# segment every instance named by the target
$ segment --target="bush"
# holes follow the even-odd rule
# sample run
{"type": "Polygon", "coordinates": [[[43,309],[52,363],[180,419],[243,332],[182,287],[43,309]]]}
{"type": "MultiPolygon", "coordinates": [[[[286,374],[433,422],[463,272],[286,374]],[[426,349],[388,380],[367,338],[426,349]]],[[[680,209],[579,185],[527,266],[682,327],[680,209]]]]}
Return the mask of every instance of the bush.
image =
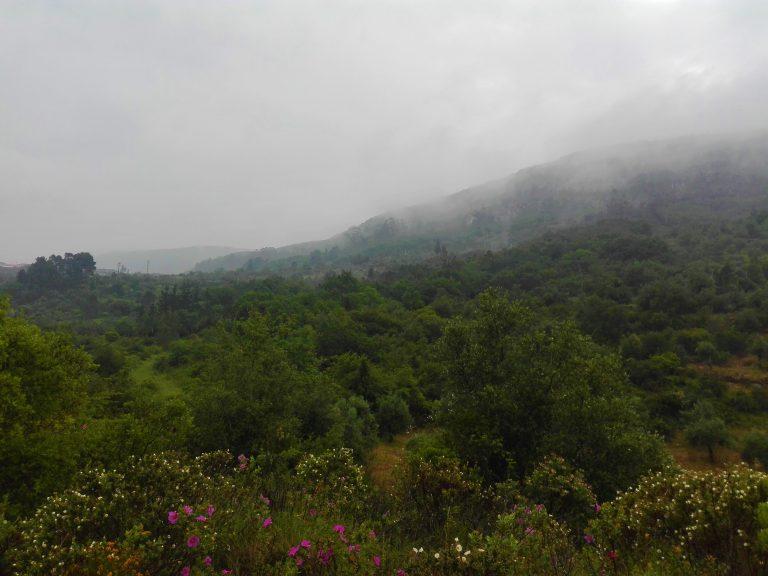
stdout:
{"type": "Polygon", "coordinates": [[[380,434],[385,440],[390,440],[397,434],[407,431],[413,422],[407,403],[398,394],[388,394],[380,399],[378,405],[377,418],[380,434]]]}
{"type": "Polygon", "coordinates": [[[365,478],[363,468],[355,462],[352,450],[345,448],[327,450],[319,455],[310,454],[305,456],[296,467],[296,479],[299,489],[305,494],[312,506],[338,512],[351,512],[364,510],[371,492],[365,478]]]}
{"type": "Polygon", "coordinates": [[[585,480],[581,471],[575,469],[563,459],[557,456],[550,456],[537,465],[533,472],[525,479],[523,493],[532,503],[544,505],[553,516],[570,527],[578,536],[586,526],[589,518],[593,516],[596,508],[597,500],[590,486],[585,480]]]}
{"type": "Polygon", "coordinates": [[[674,548],[691,559],[702,560],[711,557],[729,568],[732,574],[754,574],[761,573],[763,563],[768,559],[764,553],[757,553],[755,549],[758,527],[756,511],[758,504],[766,499],[768,488],[765,482],[767,475],[739,464],[725,471],[711,472],[685,471],[669,468],[643,479],[637,488],[618,496],[616,500],[604,506],[597,520],[591,523],[590,529],[597,541],[614,543],[624,554],[630,554],[637,558],[652,557],[652,551],[659,548],[674,548]]]}
{"type": "Polygon", "coordinates": [[[742,458],[747,462],[751,464],[759,463],[764,469],[768,468],[768,434],[761,432],[752,432],[744,438],[744,447],[742,451],[742,458]]]}
{"type": "Polygon", "coordinates": [[[488,509],[493,500],[492,492],[484,489],[479,477],[454,458],[437,457],[429,461],[412,458],[399,471],[394,488],[395,516],[405,532],[411,536],[424,539],[447,533],[465,532],[479,526],[487,515],[488,509]]]}
{"type": "Polygon", "coordinates": [[[154,574],[177,574],[189,559],[187,547],[181,546],[180,532],[185,528],[184,524],[169,524],[169,511],[181,511],[184,506],[196,506],[189,515],[199,516],[204,513],[207,520],[198,522],[202,533],[208,534],[209,547],[215,542],[213,510],[232,500],[234,485],[225,476],[209,477],[201,460],[187,461],[168,452],[131,460],[120,470],[91,469],[80,474],[72,488],[48,499],[31,518],[21,523],[21,539],[18,547],[10,556],[16,568],[29,575],[57,573],[65,565],[71,573],[107,573],[109,567],[104,563],[112,550],[131,565],[154,574]]]}

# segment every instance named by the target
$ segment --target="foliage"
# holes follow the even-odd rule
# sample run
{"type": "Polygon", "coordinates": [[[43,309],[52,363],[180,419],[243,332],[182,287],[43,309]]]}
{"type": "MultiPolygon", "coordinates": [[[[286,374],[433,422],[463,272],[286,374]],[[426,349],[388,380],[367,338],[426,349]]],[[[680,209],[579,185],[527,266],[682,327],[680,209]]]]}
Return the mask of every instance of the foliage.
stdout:
{"type": "Polygon", "coordinates": [[[626,389],[626,380],[618,358],[603,351],[569,324],[540,326],[532,311],[493,292],[486,292],[480,296],[474,318],[452,322],[447,329],[442,342],[443,356],[448,374],[448,392],[442,420],[460,455],[478,466],[486,478],[524,477],[542,457],[552,452],[558,453],[582,469],[599,494],[606,495],[633,482],[645,471],[660,464],[662,456],[659,441],[643,430],[643,424],[626,389]]]}

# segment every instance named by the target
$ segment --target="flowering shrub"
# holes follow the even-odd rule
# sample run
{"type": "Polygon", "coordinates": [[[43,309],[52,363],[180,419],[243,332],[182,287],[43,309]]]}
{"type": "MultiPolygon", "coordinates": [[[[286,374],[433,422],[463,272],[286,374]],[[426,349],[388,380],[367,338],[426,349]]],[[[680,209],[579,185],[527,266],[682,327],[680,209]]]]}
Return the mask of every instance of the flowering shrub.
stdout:
{"type": "MultiPolygon", "coordinates": [[[[134,558],[136,567],[154,574],[177,574],[187,556],[178,534],[180,527],[170,521],[169,512],[189,503],[204,503],[204,509],[216,499],[225,499],[232,494],[233,485],[224,477],[214,478],[205,474],[203,468],[204,460],[185,462],[171,454],[157,454],[138,459],[131,459],[121,471],[90,470],[80,474],[74,487],[48,499],[31,518],[21,523],[19,547],[10,556],[16,569],[24,568],[26,575],[58,573],[65,566],[70,570],[85,572],[86,568],[100,563],[102,558],[109,559],[110,554],[134,558]]],[[[212,530],[206,525],[205,534],[212,530]]],[[[109,571],[104,564],[104,574],[109,571]]],[[[208,524],[208,519],[199,524],[208,524]]]]}
{"type": "Polygon", "coordinates": [[[395,503],[395,513],[400,524],[412,536],[425,538],[430,536],[462,532],[474,529],[487,514],[488,508],[493,503],[493,491],[484,488],[480,479],[464,466],[458,459],[446,457],[438,457],[429,461],[418,459],[411,460],[400,470],[393,492],[395,503]]]}
{"type": "Polygon", "coordinates": [[[597,542],[639,557],[647,557],[651,552],[668,548],[684,559],[699,559],[714,558],[738,574],[748,574],[760,572],[766,561],[765,553],[754,550],[759,528],[757,510],[760,502],[768,496],[766,474],[739,464],[727,470],[714,472],[699,472],[667,468],[642,480],[636,489],[620,495],[612,502],[604,506],[597,520],[592,522],[590,530],[597,542]]]}
{"type": "Polygon", "coordinates": [[[365,479],[363,468],[355,462],[352,450],[347,448],[340,448],[326,451],[318,455],[309,454],[300,461],[296,468],[296,479],[300,488],[307,496],[312,505],[317,508],[321,507],[336,510],[362,511],[365,507],[365,503],[370,493],[368,485],[365,479]]]}
{"type": "Polygon", "coordinates": [[[575,551],[569,530],[558,522],[541,504],[532,507],[516,506],[511,513],[499,516],[494,532],[488,537],[486,545],[490,561],[497,571],[505,571],[523,574],[569,574],[573,568],[575,551]]]}
{"type": "Polygon", "coordinates": [[[560,521],[566,523],[576,534],[580,534],[586,525],[589,518],[593,517],[597,508],[596,498],[590,486],[585,480],[581,471],[575,469],[559,456],[550,456],[539,463],[530,475],[526,478],[523,489],[523,493],[531,502],[540,503],[560,521]]]}

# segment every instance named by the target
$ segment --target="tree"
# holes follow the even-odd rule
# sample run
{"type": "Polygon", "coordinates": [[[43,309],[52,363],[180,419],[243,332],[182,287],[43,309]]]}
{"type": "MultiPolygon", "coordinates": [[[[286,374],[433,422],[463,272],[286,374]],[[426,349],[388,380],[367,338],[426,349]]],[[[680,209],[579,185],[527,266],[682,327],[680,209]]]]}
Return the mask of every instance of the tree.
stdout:
{"type": "Polygon", "coordinates": [[[560,454],[573,465],[582,469],[599,494],[606,495],[618,488],[625,488],[649,469],[662,464],[663,454],[660,439],[647,432],[634,399],[628,395],[626,376],[616,355],[607,353],[568,323],[541,324],[531,310],[493,291],[486,291],[477,299],[475,316],[451,322],[441,342],[442,357],[448,374],[442,421],[456,450],[490,479],[523,478],[541,458],[551,453],[560,454]]]}
{"type": "Polygon", "coordinates": [[[7,299],[0,298],[0,439],[0,492],[9,498],[12,514],[27,509],[43,496],[64,485],[76,468],[77,445],[73,437],[79,429],[72,421],[80,415],[85,402],[86,387],[94,367],[87,353],[73,347],[65,337],[54,333],[45,333],[22,319],[9,317],[10,305],[7,299]]]}
{"type": "Polygon", "coordinates": [[[714,464],[715,460],[714,448],[718,446],[724,446],[730,444],[730,436],[726,425],[723,419],[716,415],[714,409],[710,404],[700,401],[688,415],[690,423],[685,429],[685,435],[686,439],[691,446],[707,449],[710,462],[714,464]]]}

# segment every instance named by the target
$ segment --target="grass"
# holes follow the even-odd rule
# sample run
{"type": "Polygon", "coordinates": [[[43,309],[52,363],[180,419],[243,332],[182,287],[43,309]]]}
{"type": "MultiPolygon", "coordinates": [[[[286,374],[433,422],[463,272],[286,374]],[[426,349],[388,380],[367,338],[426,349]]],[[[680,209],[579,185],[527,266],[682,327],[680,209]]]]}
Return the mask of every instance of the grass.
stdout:
{"type": "Polygon", "coordinates": [[[410,432],[398,435],[390,442],[383,442],[373,448],[369,456],[367,469],[370,477],[374,484],[379,488],[385,491],[389,491],[393,487],[395,476],[395,471],[405,458],[406,448],[407,443],[413,438],[421,432],[417,431],[410,431],[410,432]]]}
{"type": "Polygon", "coordinates": [[[144,359],[137,358],[131,370],[131,377],[136,383],[150,386],[156,393],[159,398],[167,398],[178,395],[182,395],[183,391],[179,383],[169,374],[156,371],[154,365],[159,356],[154,355],[144,359]]]}

